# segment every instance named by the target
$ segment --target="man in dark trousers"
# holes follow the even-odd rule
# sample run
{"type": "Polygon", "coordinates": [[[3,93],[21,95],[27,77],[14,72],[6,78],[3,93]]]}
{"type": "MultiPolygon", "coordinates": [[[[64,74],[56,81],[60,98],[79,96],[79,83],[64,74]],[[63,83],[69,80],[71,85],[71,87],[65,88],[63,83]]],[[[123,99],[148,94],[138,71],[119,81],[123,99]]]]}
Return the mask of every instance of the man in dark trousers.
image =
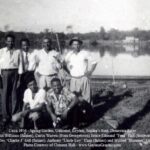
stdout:
{"type": "Polygon", "coordinates": [[[78,127],[78,116],[77,111],[75,107],[78,101],[75,95],[66,88],[64,87],[62,87],[60,79],[56,78],[53,78],[51,81],[52,89],[50,89],[47,93],[47,100],[46,105],[47,111],[49,114],[53,122],[53,125],[54,127],[61,123],[63,125],[67,123],[68,124],[73,128],[76,127],[78,127]]]}
{"type": "Polygon", "coordinates": [[[20,86],[17,91],[18,92],[17,96],[18,94],[18,99],[20,103],[20,112],[22,109],[23,103],[22,99],[23,101],[23,96],[24,92],[26,89],[27,88],[26,81],[29,77],[34,75],[34,71],[36,66],[36,55],[38,52],[37,50],[33,49],[30,48],[30,43],[29,39],[25,38],[23,38],[23,40],[22,38],[20,42],[21,50],[20,48],[21,54],[21,56],[23,64],[23,73],[22,73],[20,81],[21,81],[20,86]]]}
{"type": "Polygon", "coordinates": [[[11,34],[8,34],[5,39],[6,47],[0,49],[0,65],[2,81],[3,86],[2,91],[2,118],[3,116],[2,120],[3,126],[4,128],[8,124],[11,119],[12,115],[16,113],[18,109],[18,107],[17,109],[18,103],[16,93],[17,85],[19,78],[19,74],[22,74],[23,70],[22,65],[21,55],[19,50],[17,50],[14,48],[15,40],[15,36],[11,34]]]}
{"type": "Polygon", "coordinates": [[[80,127],[80,123],[82,123],[83,121],[87,121],[85,122],[90,123],[92,118],[94,118],[94,113],[92,112],[92,108],[86,101],[82,100],[82,99],[77,93],[73,93],[67,89],[68,88],[62,86],[60,79],[56,78],[53,78],[51,81],[52,89],[50,89],[47,93],[47,98],[46,105],[47,111],[51,118],[53,122],[53,126],[57,128],[57,127],[62,128],[66,125],[70,125],[68,126],[73,129],[77,129],[80,127]]]}

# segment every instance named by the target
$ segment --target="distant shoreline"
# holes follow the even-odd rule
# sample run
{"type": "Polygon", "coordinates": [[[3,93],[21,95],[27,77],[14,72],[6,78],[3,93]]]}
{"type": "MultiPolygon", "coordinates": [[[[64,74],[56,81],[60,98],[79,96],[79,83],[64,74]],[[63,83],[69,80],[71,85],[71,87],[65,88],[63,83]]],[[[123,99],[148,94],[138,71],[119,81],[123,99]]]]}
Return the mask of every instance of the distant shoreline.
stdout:
{"type": "MultiPolygon", "coordinates": [[[[115,80],[150,80],[150,76],[115,76],[115,80]]],[[[112,76],[108,75],[92,75],[91,78],[93,80],[112,80],[112,76]]]]}

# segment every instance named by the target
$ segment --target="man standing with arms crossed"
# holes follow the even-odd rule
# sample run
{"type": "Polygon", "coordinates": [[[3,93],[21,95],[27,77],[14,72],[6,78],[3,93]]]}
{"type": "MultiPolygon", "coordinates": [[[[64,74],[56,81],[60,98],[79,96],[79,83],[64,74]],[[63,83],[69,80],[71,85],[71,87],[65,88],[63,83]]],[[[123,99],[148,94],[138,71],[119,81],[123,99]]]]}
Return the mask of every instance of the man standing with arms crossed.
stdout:
{"type": "Polygon", "coordinates": [[[89,52],[84,50],[85,49],[81,49],[82,42],[79,38],[75,37],[76,38],[71,39],[69,44],[72,48],[72,50],[68,52],[66,56],[65,57],[65,62],[70,73],[71,77],[70,86],[70,90],[74,92],[77,92],[81,94],[84,100],[85,100],[89,103],[91,103],[90,96],[91,98],[90,89],[90,80],[89,78],[91,74],[92,74],[96,67],[97,63],[96,61],[92,60],[92,59],[89,52]],[[88,67],[91,62],[91,66],[89,70],[89,67],[88,67]]]}
{"type": "Polygon", "coordinates": [[[15,49],[14,47],[15,41],[15,36],[11,34],[8,34],[5,39],[6,47],[0,49],[0,65],[2,81],[3,86],[2,91],[2,107],[3,127],[6,127],[7,123],[8,124],[11,119],[12,115],[16,113],[18,110],[18,103],[16,94],[17,84],[19,82],[19,78],[18,74],[22,74],[23,70],[22,65],[21,55],[20,51],[15,49]]]}

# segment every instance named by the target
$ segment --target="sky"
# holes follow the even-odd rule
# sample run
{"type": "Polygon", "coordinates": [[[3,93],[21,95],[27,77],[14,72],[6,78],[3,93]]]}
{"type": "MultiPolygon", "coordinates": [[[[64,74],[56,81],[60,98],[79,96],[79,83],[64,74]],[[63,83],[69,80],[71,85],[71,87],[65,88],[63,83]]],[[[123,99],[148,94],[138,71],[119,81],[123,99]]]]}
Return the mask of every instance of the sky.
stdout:
{"type": "Polygon", "coordinates": [[[99,31],[102,25],[107,31],[113,28],[121,30],[131,30],[136,27],[141,29],[150,30],[150,0],[0,0],[0,30],[12,30],[19,31],[36,32],[40,32],[47,28],[56,32],[80,32],[82,33],[99,31]],[[65,27],[72,26],[72,28],[68,29],[65,27]],[[9,26],[6,28],[7,24],[9,26]]]}

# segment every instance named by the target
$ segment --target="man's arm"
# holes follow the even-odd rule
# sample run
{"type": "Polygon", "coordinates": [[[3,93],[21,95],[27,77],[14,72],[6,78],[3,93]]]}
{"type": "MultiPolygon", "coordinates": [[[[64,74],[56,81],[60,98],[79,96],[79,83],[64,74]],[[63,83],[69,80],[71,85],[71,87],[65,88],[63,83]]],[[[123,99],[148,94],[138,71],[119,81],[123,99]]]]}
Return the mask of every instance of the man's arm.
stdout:
{"type": "Polygon", "coordinates": [[[18,61],[19,59],[18,66],[18,73],[19,77],[18,78],[17,87],[19,87],[21,82],[21,77],[24,71],[26,71],[24,69],[23,58],[23,54],[21,50],[19,53],[19,57],[18,61]]]}
{"type": "Polygon", "coordinates": [[[19,60],[18,65],[18,74],[21,75],[25,70],[24,69],[23,58],[23,54],[21,50],[20,49],[18,56],[19,57],[18,62],[19,60]]]}
{"type": "Polygon", "coordinates": [[[55,52],[57,53],[52,57],[56,60],[56,65],[57,69],[61,69],[63,67],[61,54],[59,52],[55,52]]]}
{"type": "Polygon", "coordinates": [[[67,66],[67,64],[64,60],[62,63],[62,67],[69,75],[70,73],[70,72],[67,66]]]}
{"type": "Polygon", "coordinates": [[[38,54],[36,54],[34,58],[35,60],[35,67],[37,68],[39,66],[40,60],[38,54]]]}
{"type": "Polygon", "coordinates": [[[2,54],[3,54],[3,49],[0,49],[0,89],[4,88],[3,87],[2,80],[2,70],[1,72],[2,68],[2,63],[4,58],[2,54]]]}
{"type": "Polygon", "coordinates": [[[70,109],[71,109],[78,103],[78,99],[75,95],[68,107],[70,109]]]}
{"type": "MultiPolygon", "coordinates": [[[[37,98],[39,99],[36,99],[36,103],[34,103],[34,108],[30,109],[28,109],[28,113],[33,112],[37,112],[41,110],[45,104],[45,100],[46,94],[45,90],[42,89],[41,88],[37,94],[38,94],[37,98]]],[[[24,94],[24,99],[22,100],[26,103],[30,102],[29,101],[30,96],[29,93],[31,92],[28,93],[27,89],[24,94]]]]}
{"type": "Polygon", "coordinates": [[[91,69],[88,71],[87,72],[85,75],[89,77],[90,76],[91,76],[97,65],[97,63],[93,63],[95,64],[92,64],[91,69]]]}
{"type": "Polygon", "coordinates": [[[28,114],[32,112],[37,112],[41,110],[44,105],[44,103],[39,104],[36,108],[31,109],[27,107],[29,106],[26,105],[24,106],[22,112],[22,116],[26,116],[28,114]]]}
{"type": "Polygon", "coordinates": [[[40,110],[41,110],[42,106],[43,108],[44,103],[42,103],[37,107],[33,109],[31,109],[29,108],[29,104],[28,103],[24,103],[22,111],[12,116],[12,120],[13,122],[17,122],[18,120],[22,119],[31,112],[36,112],[40,110]]]}
{"type": "Polygon", "coordinates": [[[78,102],[78,98],[75,96],[73,97],[71,102],[67,108],[68,109],[65,109],[62,115],[62,118],[66,119],[64,118],[66,118],[68,113],[78,102]]]}
{"type": "Polygon", "coordinates": [[[51,118],[52,118],[53,122],[57,122],[57,118],[54,112],[53,113],[53,108],[51,103],[49,102],[47,102],[46,107],[47,111],[51,118]]]}
{"type": "Polygon", "coordinates": [[[40,103],[39,105],[38,103],[38,106],[34,108],[29,110],[29,112],[37,112],[41,110],[44,105],[44,103],[40,103]]]}
{"type": "Polygon", "coordinates": [[[22,111],[13,115],[11,120],[14,122],[16,122],[24,118],[28,113],[28,103],[24,103],[22,111]]]}
{"type": "Polygon", "coordinates": [[[70,55],[71,57],[71,52],[67,52],[63,55],[62,60],[62,66],[65,71],[69,74],[70,74],[70,71],[67,66],[68,66],[70,55]]]}
{"type": "Polygon", "coordinates": [[[88,71],[84,74],[88,77],[90,77],[95,69],[97,65],[98,62],[99,61],[92,57],[92,56],[90,52],[85,52],[85,60],[87,64],[87,67],[90,63],[91,65],[91,66],[89,69],[88,66],[86,71],[88,71]]]}

